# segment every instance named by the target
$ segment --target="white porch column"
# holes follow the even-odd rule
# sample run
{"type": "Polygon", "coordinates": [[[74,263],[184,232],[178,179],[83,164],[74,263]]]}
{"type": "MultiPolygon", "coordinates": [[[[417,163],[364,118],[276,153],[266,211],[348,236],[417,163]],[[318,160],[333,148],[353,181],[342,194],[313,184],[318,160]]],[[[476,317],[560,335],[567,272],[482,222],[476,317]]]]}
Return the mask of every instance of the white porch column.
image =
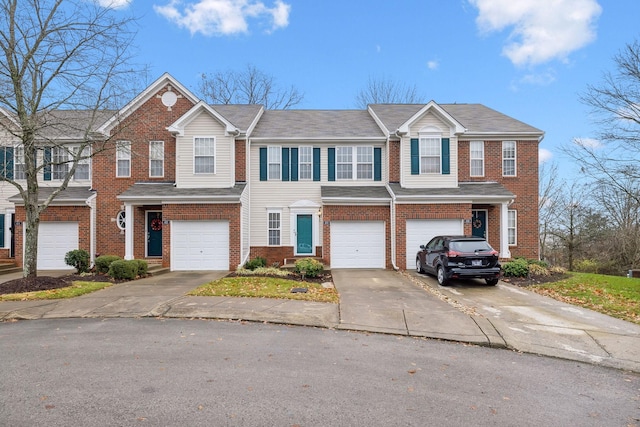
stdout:
{"type": "Polygon", "coordinates": [[[500,216],[500,255],[499,253],[500,258],[511,258],[511,254],[509,249],[508,238],[508,203],[501,203],[500,216]]]}
{"type": "Polygon", "coordinates": [[[125,253],[124,260],[130,260],[134,259],[133,250],[134,246],[133,243],[134,230],[133,229],[134,220],[134,216],[133,205],[125,203],[125,253]]]}

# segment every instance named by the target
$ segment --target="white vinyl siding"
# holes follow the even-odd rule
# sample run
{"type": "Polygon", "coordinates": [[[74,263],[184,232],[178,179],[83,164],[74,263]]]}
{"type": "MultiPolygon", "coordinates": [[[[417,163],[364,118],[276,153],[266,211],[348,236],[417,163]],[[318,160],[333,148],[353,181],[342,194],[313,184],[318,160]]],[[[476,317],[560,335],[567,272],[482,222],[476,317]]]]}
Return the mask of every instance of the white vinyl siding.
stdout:
{"type": "MultiPolygon", "coordinates": [[[[117,165],[116,170],[116,177],[129,177],[131,170],[131,141],[117,141],[116,156],[117,165]]],[[[55,158],[52,152],[52,158],[55,159],[55,158]]],[[[53,166],[54,170],[55,170],[55,165],[53,166]]],[[[54,174],[54,179],[56,179],[54,174]]]]}
{"type": "MultiPolygon", "coordinates": [[[[233,174],[235,170],[235,162],[234,151],[235,143],[232,137],[226,136],[224,128],[217,120],[206,113],[202,113],[193,119],[184,130],[184,135],[178,135],[176,139],[176,187],[181,188],[227,188],[235,185],[235,179],[233,174]],[[203,136],[215,139],[215,174],[194,173],[194,138],[203,136]]],[[[168,149],[165,144],[165,151],[168,149]]]]}
{"type": "Polygon", "coordinates": [[[298,151],[299,161],[299,171],[298,169],[299,176],[299,180],[311,180],[313,172],[313,147],[309,146],[301,146],[298,151]]]}
{"type": "Polygon", "coordinates": [[[484,141],[470,141],[469,149],[470,155],[470,176],[475,177],[480,177],[484,176],[484,141]]]}
{"type": "Polygon", "coordinates": [[[502,176],[516,176],[516,141],[503,141],[502,146],[502,176]]]}
{"type": "Polygon", "coordinates": [[[164,177],[164,141],[149,141],[149,177],[164,177]]]}
{"type": "Polygon", "coordinates": [[[215,174],[215,137],[194,137],[193,145],[194,143],[194,174],[215,174]]]}
{"type": "Polygon", "coordinates": [[[508,210],[508,220],[507,227],[508,239],[508,243],[511,247],[517,245],[517,211],[513,210],[508,210]]]}

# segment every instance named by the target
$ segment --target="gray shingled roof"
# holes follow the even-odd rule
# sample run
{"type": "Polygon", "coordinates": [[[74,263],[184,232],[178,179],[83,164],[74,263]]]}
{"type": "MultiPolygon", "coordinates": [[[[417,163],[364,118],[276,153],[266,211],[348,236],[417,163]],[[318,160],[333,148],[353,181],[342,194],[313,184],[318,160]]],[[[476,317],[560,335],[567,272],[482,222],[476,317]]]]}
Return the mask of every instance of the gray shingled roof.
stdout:
{"type": "Polygon", "coordinates": [[[385,186],[321,186],[321,197],[323,201],[330,199],[378,199],[389,202],[391,201],[391,197],[385,186]]]}
{"type": "Polygon", "coordinates": [[[243,132],[245,132],[254,121],[262,106],[257,104],[245,105],[228,104],[224,105],[210,105],[215,110],[227,120],[243,132]]]}
{"type": "Polygon", "coordinates": [[[178,188],[172,183],[135,183],[117,197],[121,200],[159,200],[157,201],[176,199],[184,200],[193,199],[208,199],[213,200],[220,199],[239,200],[240,197],[246,185],[244,184],[237,184],[230,188],[178,188]]]}
{"type": "MultiPolygon", "coordinates": [[[[77,204],[82,205],[96,192],[90,188],[92,187],[85,186],[81,187],[68,187],[64,190],[54,199],[53,204],[77,204]]],[[[51,195],[52,192],[58,188],[40,187],[38,195],[38,202],[42,202],[51,195]]],[[[20,194],[16,194],[7,199],[11,202],[21,205],[23,204],[23,200],[20,194]]]]}
{"type": "Polygon", "coordinates": [[[454,188],[403,188],[397,183],[391,183],[389,186],[398,199],[407,198],[441,198],[441,197],[481,199],[510,199],[516,197],[513,193],[500,184],[495,182],[476,182],[472,183],[459,183],[459,186],[454,188]]]}
{"type": "MultiPolygon", "coordinates": [[[[93,133],[103,124],[117,112],[113,110],[53,110],[42,114],[40,117],[41,122],[39,128],[37,138],[43,140],[49,141],[54,140],[81,140],[85,138],[88,133],[93,133]]],[[[9,114],[15,119],[15,115],[9,114]]]]}
{"type": "MultiPolygon", "coordinates": [[[[480,104],[437,104],[465,127],[468,133],[525,133],[544,134],[541,130],[480,104]]],[[[392,133],[426,105],[424,104],[372,104],[370,107],[388,130],[392,133]]]]}
{"type": "Polygon", "coordinates": [[[332,139],[341,138],[345,139],[372,138],[384,139],[384,134],[368,112],[364,110],[269,110],[264,113],[251,136],[255,138],[287,138],[332,139]]]}

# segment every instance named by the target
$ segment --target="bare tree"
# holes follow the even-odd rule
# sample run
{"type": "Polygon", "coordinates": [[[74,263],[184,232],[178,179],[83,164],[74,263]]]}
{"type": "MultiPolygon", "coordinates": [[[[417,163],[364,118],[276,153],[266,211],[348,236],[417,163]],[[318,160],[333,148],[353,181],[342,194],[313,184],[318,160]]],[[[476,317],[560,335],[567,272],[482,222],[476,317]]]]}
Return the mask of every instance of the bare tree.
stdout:
{"type": "Polygon", "coordinates": [[[418,94],[417,87],[394,81],[388,78],[376,79],[369,77],[368,81],[365,87],[360,90],[356,95],[356,106],[362,109],[366,109],[369,104],[392,104],[399,103],[414,104],[426,102],[424,96],[418,94]]]}
{"type": "Polygon", "coordinates": [[[83,161],[106,147],[109,141],[93,132],[104,119],[104,110],[116,107],[124,96],[123,92],[135,71],[128,68],[128,49],[133,37],[129,27],[134,18],[130,17],[119,18],[110,7],[100,7],[97,1],[77,0],[0,0],[0,114],[0,128],[21,157],[20,177],[12,176],[5,163],[0,179],[15,186],[23,201],[26,215],[24,241],[24,277],[37,275],[38,230],[41,214],[67,186],[83,161]],[[51,191],[43,193],[38,181],[39,173],[56,168],[65,172],[51,191]],[[52,158],[44,155],[45,147],[55,147],[65,154],[52,158]],[[76,137],[75,147],[59,142],[71,133],[76,137]]]}
{"type": "MultiPolygon", "coordinates": [[[[640,179],[639,169],[634,167],[640,159],[640,42],[636,41],[629,44],[613,58],[616,72],[606,72],[601,83],[597,85],[590,85],[580,99],[586,105],[592,108],[592,119],[599,127],[597,140],[577,139],[572,146],[564,148],[565,153],[578,162],[584,174],[598,180],[606,179],[623,191],[630,189],[625,180],[630,177],[640,179]]],[[[640,194],[632,193],[628,195],[640,200],[640,194]]]]}
{"type": "Polygon", "coordinates": [[[539,234],[540,256],[541,260],[547,260],[547,249],[552,232],[556,225],[559,214],[560,216],[561,198],[562,194],[561,190],[564,185],[564,181],[559,178],[557,163],[543,163],[539,169],[539,199],[538,203],[539,217],[539,234]]]}
{"type": "Polygon", "coordinates": [[[239,71],[229,70],[202,74],[198,89],[203,98],[209,103],[218,104],[258,104],[263,105],[268,109],[289,109],[303,102],[304,95],[293,86],[285,89],[278,86],[275,78],[258,69],[252,65],[247,65],[245,69],[239,71]]]}

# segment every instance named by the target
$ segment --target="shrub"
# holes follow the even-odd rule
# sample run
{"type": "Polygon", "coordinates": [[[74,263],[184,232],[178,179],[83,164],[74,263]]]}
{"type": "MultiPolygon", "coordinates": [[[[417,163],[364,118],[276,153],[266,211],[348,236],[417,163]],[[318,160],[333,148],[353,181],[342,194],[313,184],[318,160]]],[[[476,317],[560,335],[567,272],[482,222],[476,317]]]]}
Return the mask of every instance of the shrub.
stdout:
{"type": "Polygon", "coordinates": [[[120,280],[132,280],[136,278],[138,273],[138,264],[137,260],[116,260],[110,264],[108,273],[112,278],[120,280]]]}
{"type": "Polygon", "coordinates": [[[244,266],[245,269],[250,270],[254,270],[257,268],[266,267],[267,262],[265,258],[261,257],[258,256],[251,260],[246,262],[244,266]]]}
{"type": "Polygon", "coordinates": [[[137,260],[133,260],[138,264],[137,275],[140,276],[146,276],[148,272],[148,265],[147,261],[140,259],[135,259],[137,260]]]}
{"type": "Polygon", "coordinates": [[[551,275],[551,273],[547,267],[542,265],[538,263],[530,263],[529,266],[529,273],[533,275],[543,276],[547,276],[551,275]]]}
{"type": "Polygon", "coordinates": [[[104,274],[108,273],[111,263],[118,260],[122,260],[119,256],[115,255],[103,255],[95,258],[95,265],[97,273],[104,274]]]}
{"type": "Polygon", "coordinates": [[[256,275],[273,276],[284,277],[289,276],[292,272],[275,267],[259,267],[253,270],[249,270],[245,268],[241,267],[236,270],[236,275],[247,276],[256,275]]]}
{"type": "Polygon", "coordinates": [[[316,277],[323,271],[324,267],[322,263],[315,259],[311,258],[304,258],[299,260],[295,264],[295,271],[298,273],[308,277],[316,277]]]}
{"type": "Polygon", "coordinates": [[[576,262],[573,269],[577,272],[590,273],[598,273],[598,265],[597,261],[588,259],[584,259],[576,262]]]}
{"type": "Polygon", "coordinates": [[[518,277],[526,277],[529,273],[529,264],[525,259],[521,258],[517,258],[512,261],[507,262],[502,265],[502,269],[505,276],[518,277]]]}
{"type": "Polygon", "coordinates": [[[549,267],[549,266],[548,262],[541,260],[529,260],[528,262],[530,266],[535,265],[548,269],[549,267]]]}
{"type": "Polygon", "coordinates": [[[90,254],[85,250],[79,249],[67,252],[65,256],[65,263],[70,266],[76,268],[78,274],[84,273],[89,270],[90,254]]]}

